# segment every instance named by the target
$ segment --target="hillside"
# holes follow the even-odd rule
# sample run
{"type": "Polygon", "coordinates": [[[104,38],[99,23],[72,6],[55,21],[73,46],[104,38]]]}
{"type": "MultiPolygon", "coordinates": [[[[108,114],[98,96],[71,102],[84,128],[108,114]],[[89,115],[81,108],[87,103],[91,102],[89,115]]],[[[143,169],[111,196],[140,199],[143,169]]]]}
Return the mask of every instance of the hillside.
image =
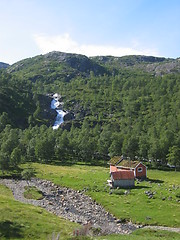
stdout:
{"type": "Polygon", "coordinates": [[[54,52],[49,53],[20,61],[12,65],[8,68],[8,72],[16,72],[25,74],[30,80],[34,81],[38,80],[42,78],[44,74],[48,74],[52,81],[56,80],[58,78],[68,81],[73,78],[77,76],[88,77],[91,71],[95,76],[107,74],[110,75],[115,73],[117,74],[120,69],[139,70],[137,69],[159,76],[171,73],[180,73],[180,58],[175,59],[160,57],[137,55],[133,55],[120,57],[106,56],[98,56],[89,58],[83,55],[78,54],[74,54],[59,52],[54,52]],[[34,77],[31,71],[35,71],[34,77]]]}
{"type": "Polygon", "coordinates": [[[132,55],[132,56],[115,57],[111,56],[103,56],[93,57],[92,59],[101,65],[104,65],[109,67],[113,66],[113,68],[117,69],[121,68],[132,69],[136,70],[137,69],[150,73],[151,73],[157,76],[160,76],[171,73],[180,73],[180,59],[173,59],[167,58],[169,59],[164,58],[149,56],[132,55]]]}
{"type": "Polygon", "coordinates": [[[17,73],[24,76],[33,82],[38,81],[43,81],[47,82],[47,78],[44,76],[48,76],[48,83],[51,83],[57,79],[61,79],[61,81],[68,81],[73,78],[77,76],[85,77],[89,76],[90,72],[92,72],[96,75],[102,75],[108,72],[103,66],[101,66],[87,57],[83,55],[65,53],[61,52],[51,52],[44,55],[41,55],[31,58],[20,61],[14,64],[8,68],[8,73],[17,73]]]}
{"type": "Polygon", "coordinates": [[[33,154],[34,161],[40,161],[45,155],[46,161],[60,160],[60,158],[65,161],[72,158],[76,161],[96,161],[109,158],[109,156],[122,154],[130,156],[132,158],[137,157],[141,159],[151,159],[153,163],[157,166],[159,162],[167,164],[167,154],[169,154],[180,145],[180,75],[179,71],[180,63],[179,59],[169,59],[153,57],[140,56],[112,57],[113,56],[88,58],[82,55],[62,53],[60,52],[52,52],[47,54],[38,56],[20,61],[9,67],[1,73],[1,93],[0,97],[1,105],[1,119],[3,112],[8,113],[8,120],[4,126],[9,122],[14,127],[19,127],[30,133],[29,139],[25,144],[25,146],[33,142],[33,147],[38,148],[41,140],[44,147],[49,140],[53,150],[46,154],[40,154],[37,149],[33,154]],[[64,103],[63,110],[70,112],[70,116],[76,116],[72,122],[72,117],[65,116],[65,121],[57,132],[47,127],[52,126],[55,119],[55,111],[50,109],[50,103],[51,99],[48,94],[57,93],[62,94],[62,100],[64,103]],[[46,136],[51,136],[48,141],[46,136]]]}
{"type": "Polygon", "coordinates": [[[8,67],[10,65],[2,62],[0,62],[0,63],[0,69],[4,69],[8,67]]]}

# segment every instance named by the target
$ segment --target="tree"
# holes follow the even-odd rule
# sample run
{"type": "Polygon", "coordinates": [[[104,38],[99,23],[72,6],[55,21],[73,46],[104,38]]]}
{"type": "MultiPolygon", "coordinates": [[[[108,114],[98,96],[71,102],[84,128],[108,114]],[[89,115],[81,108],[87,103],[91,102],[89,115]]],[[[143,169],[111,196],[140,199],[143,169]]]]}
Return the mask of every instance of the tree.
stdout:
{"type": "Polygon", "coordinates": [[[107,126],[104,126],[103,131],[102,131],[98,140],[98,150],[100,154],[104,157],[107,157],[109,153],[109,148],[111,144],[111,137],[112,133],[111,129],[109,125],[105,125],[107,126]]]}
{"type": "Polygon", "coordinates": [[[10,121],[7,113],[5,112],[4,111],[0,117],[0,131],[2,131],[5,127],[6,125],[10,123],[10,121]]]}
{"type": "Polygon", "coordinates": [[[137,140],[136,136],[126,135],[123,142],[122,150],[122,154],[126,155],[132,159],[134,159],[136,155],[137,157],[138,153],[138,138],[137,140]]]}
{"type": "Polygon", "coordinates": [[[1,146],[1,151],[8,154],[9,156],[13,150],[13,149],[17,147],[19,143],[19,130],[17,129],[9,129],[11,130],[7,132],[8,134],[7,136],[5,133],[5,137],[3,142],[1,146]]]}
{"type": "Polygon", "coordinates": [[[50,141],[52,140],[47,138],[40,139],[40,137],[36,143],[35,148],[35,154],[37,158],[41,161],[46,163],[51,160],[54,156],[54,141],[50,141]]]}
{"type": "Polygon", "coordinates": [[[16,147],[17,148],[14,148],[10,156],[10,162],[11,166],[15,169],[17,169],[19,164],[20,164],[21,160],[21,152],[20,148],[16,147]]]}
{"type": "Polygon", "coordinates": [[[4,173],[4,171],[6,171],[10,169],[9,158],[7,154],[2,152],[0,152],[0,170],[1,168],[3,175],[4,173]]]}
{"type": "Polygon", "coordinates": [[[67,130],[64,130],[62,134],[56,139],[55,150],[55,152],[56,158],[64,161],[67,155],[71,152],[69,140],[67,134],[68,136],[68,134],[67,130]]]}
{"type": "Polygon", "coordinates": [[[122,147],[123,139],[122,135],[121,135],[118,133],[114,133],[112,136],[112,142],[110,147],[109,148],[110,156],[112,157],[116,155],[121,155],[122,153],[122,147]]]}
{"type": "Polygon", "coordinates": [[[33,115],[34,120],[35,119],[39,119],[40,117],[41,110],[39,100],[36,105],[36,109],[33,115]]]}
{"type": "Polygon", "coordinates": [[[35,147],[36,143],[35,138],[34,138],[30,139],[30,140],[27,145],[26,150],[26,157],[28,161],[33,162],[36,160],[35,151],[35,147]]]}
{"type": "Polygon", "coordinates": [[[30,165],[29,167],[23,170],[21,174],[22,177],[25,181],[26,179],[27,184],[29,185],[29,180],[30,182],[31,178],[35,176],[35,171],[30,165]]]}
{"type": "Polygon", "coordinates": [[[176,172],[176,167],[180,165],[180,148],[177,146],[175,145],[169,148],[169,153],[167,155],[167,159],[170,165],[171,164],[175,166],[175,170],[176,172]]]}

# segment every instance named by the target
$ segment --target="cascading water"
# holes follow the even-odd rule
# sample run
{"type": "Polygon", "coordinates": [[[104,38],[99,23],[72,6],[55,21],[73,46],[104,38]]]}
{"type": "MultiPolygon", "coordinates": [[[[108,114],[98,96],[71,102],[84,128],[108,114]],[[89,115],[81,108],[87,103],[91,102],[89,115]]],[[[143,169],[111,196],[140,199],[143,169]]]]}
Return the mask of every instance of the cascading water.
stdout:
{"type": "Polygon", "coordinates": [[[58,94],[54,94],[53,96],[53,100],[51,102],[51,109],[55,109],[57,113],[57,114],[54,125],[53,124],[53,128],[54,130],[59,128],[62,123],[64,122],[63,118],[67,113],[60,109],[58,109],[59,107],[63,105],[63,103],[61,102],[59,102],[58,94]]]}

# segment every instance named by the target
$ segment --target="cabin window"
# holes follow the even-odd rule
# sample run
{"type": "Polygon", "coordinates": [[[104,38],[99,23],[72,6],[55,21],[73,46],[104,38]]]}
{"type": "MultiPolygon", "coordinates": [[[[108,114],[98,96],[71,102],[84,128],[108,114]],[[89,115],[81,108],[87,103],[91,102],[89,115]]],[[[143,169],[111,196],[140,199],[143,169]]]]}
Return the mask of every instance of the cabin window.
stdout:
{"type": "Polygon", "coordinates": [[[142,167],[140,167],[136,170],[138,170],[138,172],[142,172],[143,168],[142,170],[142,167]]]}

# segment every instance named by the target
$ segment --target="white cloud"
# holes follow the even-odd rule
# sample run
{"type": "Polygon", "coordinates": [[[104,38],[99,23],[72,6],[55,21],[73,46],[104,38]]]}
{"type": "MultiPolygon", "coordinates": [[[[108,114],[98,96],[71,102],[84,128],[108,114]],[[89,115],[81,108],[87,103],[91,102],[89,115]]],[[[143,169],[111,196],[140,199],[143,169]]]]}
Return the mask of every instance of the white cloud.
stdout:
{"type": "Polygon", "coordinates": [[[137,45],[133,44],[132,43],[133,47],[125,47],[127,48],[107,45],[100,45],[82,44],[82,45],[72,39],[68,33],[65,33],[65,34],[54,36],[38,35],[34,35],[34,39],[37,45],[42,52],[43,53],[45,53],[53,51],[58,51],[72,53],[82,54],[88,56],[101,56],[110,55],[115,56],[134,55],[149,55],[158,56],[158,54],[157,50],[153,49],[140,49],[138,43],[137,45]]]}

